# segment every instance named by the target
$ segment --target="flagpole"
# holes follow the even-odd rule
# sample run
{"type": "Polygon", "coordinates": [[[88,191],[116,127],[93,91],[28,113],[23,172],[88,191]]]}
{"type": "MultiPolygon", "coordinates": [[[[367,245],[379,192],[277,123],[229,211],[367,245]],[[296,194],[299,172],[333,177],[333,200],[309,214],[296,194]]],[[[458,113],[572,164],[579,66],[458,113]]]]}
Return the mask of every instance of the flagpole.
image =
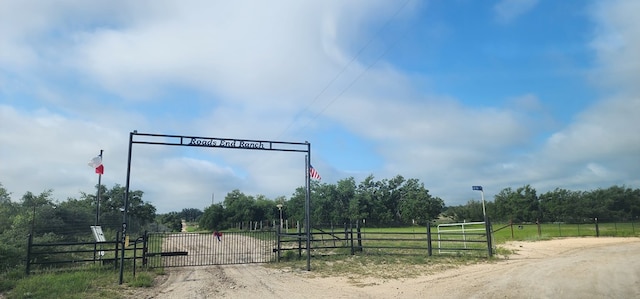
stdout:
{"type": "Polygon", "coordinates": [[[307,141],[308,150],[307,148],[308,155],[305,156],[305,181],[306,185],[305,208],[305,225],[306,237],[307,259],[307,271],[311,271],[310,262],[310,250],[311,244],[310,240],[311,238],[310,234],[311,230],[310,211],[310,199],[311,195],[310,188],[311,187],[310,182],[310,145],[307,141]]]}
{"type": "MultiPolygon", "coordinates": [[[[101,178],[102,174],[100,173],[99,172],[98,181],[98,186],[96,200],[96,213],[95,226],[98,226],[99,224],[99,213],[100,203],[101,183],[101,178]]],[[[99,156],[101,161],[102,161],[103,154],[103,150],[101,148],[99,156]]]]}

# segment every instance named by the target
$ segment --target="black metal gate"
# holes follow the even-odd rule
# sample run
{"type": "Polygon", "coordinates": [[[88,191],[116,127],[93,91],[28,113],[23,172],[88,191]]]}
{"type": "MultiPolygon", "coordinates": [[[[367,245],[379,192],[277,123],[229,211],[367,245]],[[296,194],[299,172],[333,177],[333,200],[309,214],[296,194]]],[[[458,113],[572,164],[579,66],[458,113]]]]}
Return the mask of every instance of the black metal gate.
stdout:
{"type": "Polygon", "coordinates": [[[172,267],[195,266],[238,264],[265,263],[276,260],[276,253],[274,249],[277,248],[276,231],[248,231],[246,232],[223,232],[219,239],[212,233],[147,233],[147,250],[145,254],[147,266],[152,268],[163,267],[172,267]]]}

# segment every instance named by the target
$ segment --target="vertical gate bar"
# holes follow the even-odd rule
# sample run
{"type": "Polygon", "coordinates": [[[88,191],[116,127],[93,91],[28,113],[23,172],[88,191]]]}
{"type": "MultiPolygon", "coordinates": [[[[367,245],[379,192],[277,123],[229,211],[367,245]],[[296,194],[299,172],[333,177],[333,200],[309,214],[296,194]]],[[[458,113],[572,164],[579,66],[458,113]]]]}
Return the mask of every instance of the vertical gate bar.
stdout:
{"type": "Polygon", "coordinates": [[[281,245],[280,241],[281,241],[280,229],[278,226],[276,229],[277,233],[276,237],[277,241],[276,248],[277,249],[276,254],[276,261],[279,262],[280,262],[281,254],[281,245]]]}
{"type": "MultiPolygon", "coordinates": [[[[200,237],[200,233],[195,233],[191,239],[191,242],[187,245],[187,250],[192,251],[193,249],[193,254],[195,255],[195,259],[193,259],[196,266],[197,265],[201,265],[202,263],[202,256],[200,252],[196,251],[194,246],[196,242],[199,242],[200,237]]],[[[193,260],[190,258],[186,260],[193,260]]]]}
{"type": "MultiPolygon", "coordinates": [[[[238,252],[241,250],[238,250],[239,245],[240,245],[237,240],[237,238],[234,238],[233,241],[233,261],[230,263],[234,264],[237,262],[238,258],[238,252]]],[[[248,228],[251,229],[251,227],[248,228]]],[[[241,231],[240,233],[242,233],[241,231]]]]}
{"type": "Polygon", "coordinates": [[[214,235],[213,240],[213,247],[212,245],[213,253],[213,260],[214,264],[217,264],[218,262],[218,257],[220,253],[219,246],[219,244],[215,241],[217,241],[214,235]]]}
{"type": "MultiPolygon", "coordinates": [[[[238,259],[239,245],[240,245],[239,242],[238,243],[235,237],[234,239],[234,246],[233,255],[232,264],[234,264],[236,263],[238,259]]],[[[240,233],[242,233],[241,231],[240,233]]]]}
{"type": "Polygon", "coordinates": [[[207,251],[206,242],[206,237],[205,233],[198,233],[198,236],[199,242],[197,245],[198,254],[199,254],[201,258],[201,263],[198,265],[208,265],[207,254],[206,249],[207,251]]]}
{"type": "MultiPolygon", "coordinates": [[[[183,232],[179,237],[179,244],[180,244],[178,248],[175,249],[180,250],[185,247],[185,236],[186,232],[183,232]]],[[[177,255],[176,258],[179,262],[179,265],[182,266],[186,266],[187,264],[187,263],[186,259],[182,258],[179,258],[177,255]]]]}
{"type": "Polygon", "coordinates": [[[217,243],[218,245],[218,247],[219,253],[217,257],[218,259],[217,264],[222,264],[222,262],[225,258],[226,253],[227,249],[225,248],[227,248],[226,244],[228,243],[229,236],[227,232],[226,236],[222,235],[224,236],[222,241],[221,242],[221,243],[217,243]],[[225,243],[223,244],[222,244],[223,241],[225,243]]]}

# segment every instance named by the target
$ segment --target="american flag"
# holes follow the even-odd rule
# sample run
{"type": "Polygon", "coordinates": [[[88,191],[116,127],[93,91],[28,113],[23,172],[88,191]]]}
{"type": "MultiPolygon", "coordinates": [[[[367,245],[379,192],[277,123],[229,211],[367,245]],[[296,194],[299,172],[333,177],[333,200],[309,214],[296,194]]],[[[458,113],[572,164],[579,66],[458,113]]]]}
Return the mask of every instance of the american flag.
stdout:
{"type": "Polygon", "coordinates": [[[314,179],[321,180],[321,178],[318,172],[312,167],[314,166],[309,165],[309,171],[310,177],[314,179]]]}

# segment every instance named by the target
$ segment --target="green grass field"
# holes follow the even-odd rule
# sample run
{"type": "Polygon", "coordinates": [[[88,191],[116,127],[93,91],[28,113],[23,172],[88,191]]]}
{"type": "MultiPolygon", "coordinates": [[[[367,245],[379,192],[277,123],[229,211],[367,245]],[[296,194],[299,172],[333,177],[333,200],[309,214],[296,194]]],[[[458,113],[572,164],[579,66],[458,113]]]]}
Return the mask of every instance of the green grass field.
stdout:
{"type": "Polygon", "coordinates": [[[499,244],[511,240],[541,240],[562,237],[595,237],[599,234],[602,237],[629,237],[640,236],[640,223],[598,223],[598,232],[596,232],[596,224],[572,224],[558,223],[556,224],[546,223],[539,226],[535,224],[514,225],[504,224],[493,224],[494,236],[495,242],[499,244]]]}

